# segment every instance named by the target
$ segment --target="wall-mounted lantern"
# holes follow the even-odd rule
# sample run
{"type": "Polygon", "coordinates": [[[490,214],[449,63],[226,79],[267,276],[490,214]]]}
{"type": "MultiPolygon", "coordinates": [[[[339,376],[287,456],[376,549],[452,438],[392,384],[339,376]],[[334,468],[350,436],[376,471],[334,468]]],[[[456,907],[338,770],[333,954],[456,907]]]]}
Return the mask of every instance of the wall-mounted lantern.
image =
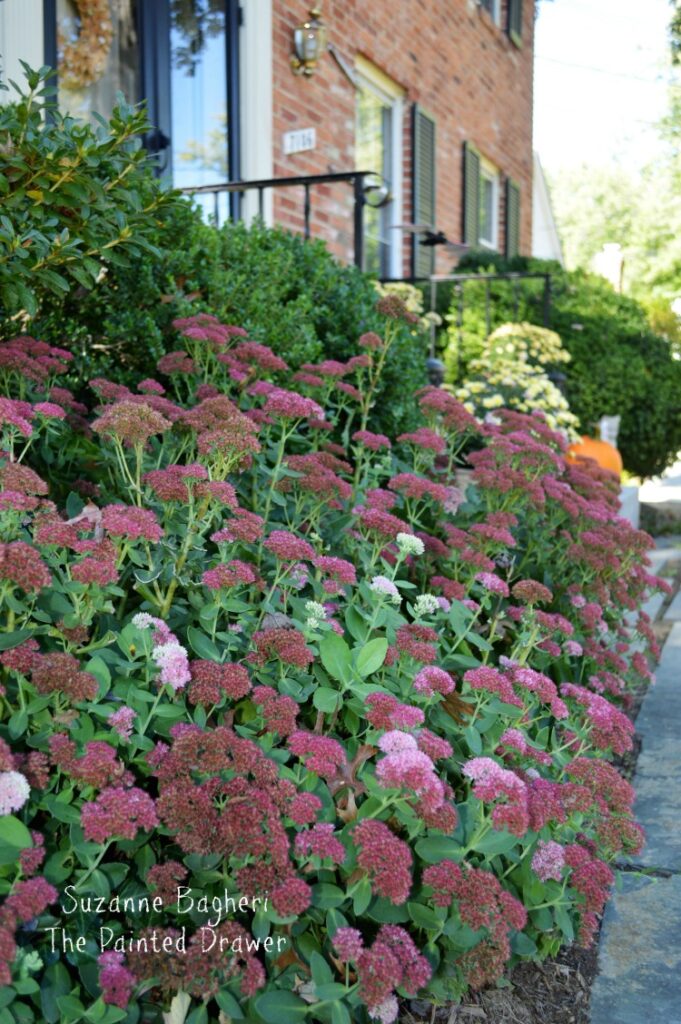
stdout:
{"type": "Polygon", "coordinates": [[[320,8],[315,7],[310,10],[308,18],[305,22],[294,29],[293,37],[294,52],[291,56],[291,67],[295,74],[310,77],[314,74],[318,61],[326,49],[327,37],[327,31],[326,26],[322,19],[320,8]]]}

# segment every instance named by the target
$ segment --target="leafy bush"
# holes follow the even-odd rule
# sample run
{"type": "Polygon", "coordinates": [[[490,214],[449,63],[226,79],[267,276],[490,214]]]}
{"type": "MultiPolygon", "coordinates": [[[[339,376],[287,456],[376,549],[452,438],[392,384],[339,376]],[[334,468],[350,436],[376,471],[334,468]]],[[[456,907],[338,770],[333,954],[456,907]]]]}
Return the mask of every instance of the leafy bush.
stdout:
{"type": "Polygon", "coordinates": [[[148,240],[157,213],[171,198],[155,182],[139,140],[148,127],[144,113],[120,101],[107,125],[104,121],[98,129],[61,115],[50,99],[49,68],[32,71],[25,65],[28,90],[17,101],[0,106],[0,195],[3,199],[0,226],[0,307],[4,319],[20,313],[35,315],[45,295],[63,296],[76,285],[89,290],[111,266],[127,266],[132,258],[155,253],[148,240]]]}
{"type": "MultiPolygon", "coordinates": [[[[524,259],[505,264],[502,259],[485,256],[485,262],[469,255],[462,261],[464,270],[482,266],[497,270],[550,270],[552,274],[551,324],[573,359],[566,368],[566,398],[585,432],[593,432],[602,415],[621,415],[621,424],[618,442],[626,470],[644,477],[657,474],[674,461],[681,446],[681,362],[675,358],[669,340],[652,332],[644,309],[637,301],[615,292],[606,280],[583,271],[565,272],[550,263],[524,259]]],[[[450,311],[446,360],[451,381],[465,379],[468,363],[480,355],[486,333],[484,284],[475,282],[465,284],[465,310],[461,333],[457,324],[458,310],[454,300],[450,311]]],[[[491,283],[493,329],[508,320],[525,320],[537,324],[542,323],[542,284],[526,280],[517,286],[508,281],[491,283]]]]}
{"type": "MultiPolygon", "coordinates": [[[[157,361],[173,342],[172,319],[206,310],[244,325],[253,338],[270,345],[294,368],[322,357],[346,359],[360,334],[382,327],[375,311],[376,287],[371,277],[337,263],[321,241],[308,242],[281,229],[230,223],[218,230],[202,221],[200,212],[176,192],[168,191],[154,176],[138,139],[148,127],[144,113],[121,102],[110,121],[97,129],[59,114],[48,87],[49,68],[36,72],[25,69],[30,90],[15,103],[0,108],[0,194],[4,197],[0,236],[0,337],[11,337],[17,330],[17,315],[34,335],[79,355],[66,380],[78,394],[92,377],[106,375],[127,386],[154,372],[157,361]]],[[[410,394],[425,382],[426,336],[420,323],[401,324],[384,372],[373,414],[375,427],[392,432],[408,429],[415,416],[410,394]]]]}
{"type": "Polygon", "coordinates": [[[493,981],[517,958],[542,958],[570,942],[590,943],[614,876],[608,862],[642,844],[631,814],[633,792],[608,760],[632,746],[626,686],[650,675],[638,632],[655,643],[643,618],[636,633],[624,624],[655,581],[644,568],[649,538],[618,518],[612,485],[563,460],[561,439],[539,417],[507,412],[485,430],[446,391],[425,389],[419,399],[424,424],[395,443],[365,429],[383,365],[402,328],[403,306],[390,296],[378,303],[389,318],[344,365],[328,360],[297,375],[297,393],[278,354],[207,316],[176,321],[181,340],[159,363],[162,379],[144,380],[134,392],[106,380],[95,381],[98,406],[89,416],[58,383],[70,356],[26,337],[0,345],[5,394],[2,400],[1,598],[0,840],[0,965],[6,1021],[159,1022],[170,1004],[176,1024],[245,1019],[264,1022],[395,1020],[398,996],[417,991],[439,1002],[493,981]],[[466,494],[455,486],[455,463],[464,451],[474,470],[466,494]],[[72,481],[61,511],[52,501],[72,481]]]}

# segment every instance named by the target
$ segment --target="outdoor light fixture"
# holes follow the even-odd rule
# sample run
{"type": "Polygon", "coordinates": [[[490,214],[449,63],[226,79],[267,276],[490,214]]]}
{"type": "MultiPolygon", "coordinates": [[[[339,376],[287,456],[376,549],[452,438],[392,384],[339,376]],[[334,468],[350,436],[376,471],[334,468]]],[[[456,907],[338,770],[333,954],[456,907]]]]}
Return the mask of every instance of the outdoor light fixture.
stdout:
{"type": "Polygon", "coordinates": [[[326,26],[322,19],[320,8],[315,7],[310,10],[308,20],[294,29],[293,38],[294,52],[291,56],[291,67],[295,74],[310,77],[314,74],[318,61],[326,48],[327,34],[326,26]]]}
{"type": "Polygon", "coordinates": [[[387,205],[393,198],[387,181],[379,174],[375,173],[368,176],[364,184],[363,195],[365,204],[374,208],[380,208],[387,205]]]}

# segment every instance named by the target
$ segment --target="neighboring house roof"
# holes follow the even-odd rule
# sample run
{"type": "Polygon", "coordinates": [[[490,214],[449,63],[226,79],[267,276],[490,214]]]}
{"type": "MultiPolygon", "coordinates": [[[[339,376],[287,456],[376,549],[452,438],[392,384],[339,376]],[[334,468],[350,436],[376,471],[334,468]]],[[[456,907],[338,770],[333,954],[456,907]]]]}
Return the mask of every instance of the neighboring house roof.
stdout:
{"type": "Polygon", "coordinates": [[[558,260],[564,266],[563,251],[553,210],[549,188],[538,153],[534,152],[533,157],[533,218],[532,241],[532,255],[538,258],[558,260]]]}

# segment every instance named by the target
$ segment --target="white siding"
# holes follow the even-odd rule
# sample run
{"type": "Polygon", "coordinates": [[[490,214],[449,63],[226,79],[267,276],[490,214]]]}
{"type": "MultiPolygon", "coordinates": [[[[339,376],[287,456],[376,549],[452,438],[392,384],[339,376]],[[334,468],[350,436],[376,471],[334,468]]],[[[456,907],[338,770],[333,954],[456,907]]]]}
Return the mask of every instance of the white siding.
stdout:
{"type": "Polygon", "coordinates": [[[557,260],[563,265],[563,256],[561,243],[553,211],[549,189],[539,157],[535,152],[533,159],[533,183],[532,198],[533,210],[532,233],[532,255],[537,258],[557,260]]]}
{"type": "MultiPolygon", "coordinates": [[[[241,30],[240,49],[241,131],[241,176],[243,180],[255,180],[273,177],[273,112],[272,99],[273,85],[272,70],[273,66],[272,43],[272,0],[249,0],[242,7],[244,20],[241,30]]],[[[248,221],[258,213],[257,193],[245,193],[243,209],[244,220],[248,221]]],[[[266,223],[272,224],[272,189],[264,192],[264,218],[266,223]]]]}

